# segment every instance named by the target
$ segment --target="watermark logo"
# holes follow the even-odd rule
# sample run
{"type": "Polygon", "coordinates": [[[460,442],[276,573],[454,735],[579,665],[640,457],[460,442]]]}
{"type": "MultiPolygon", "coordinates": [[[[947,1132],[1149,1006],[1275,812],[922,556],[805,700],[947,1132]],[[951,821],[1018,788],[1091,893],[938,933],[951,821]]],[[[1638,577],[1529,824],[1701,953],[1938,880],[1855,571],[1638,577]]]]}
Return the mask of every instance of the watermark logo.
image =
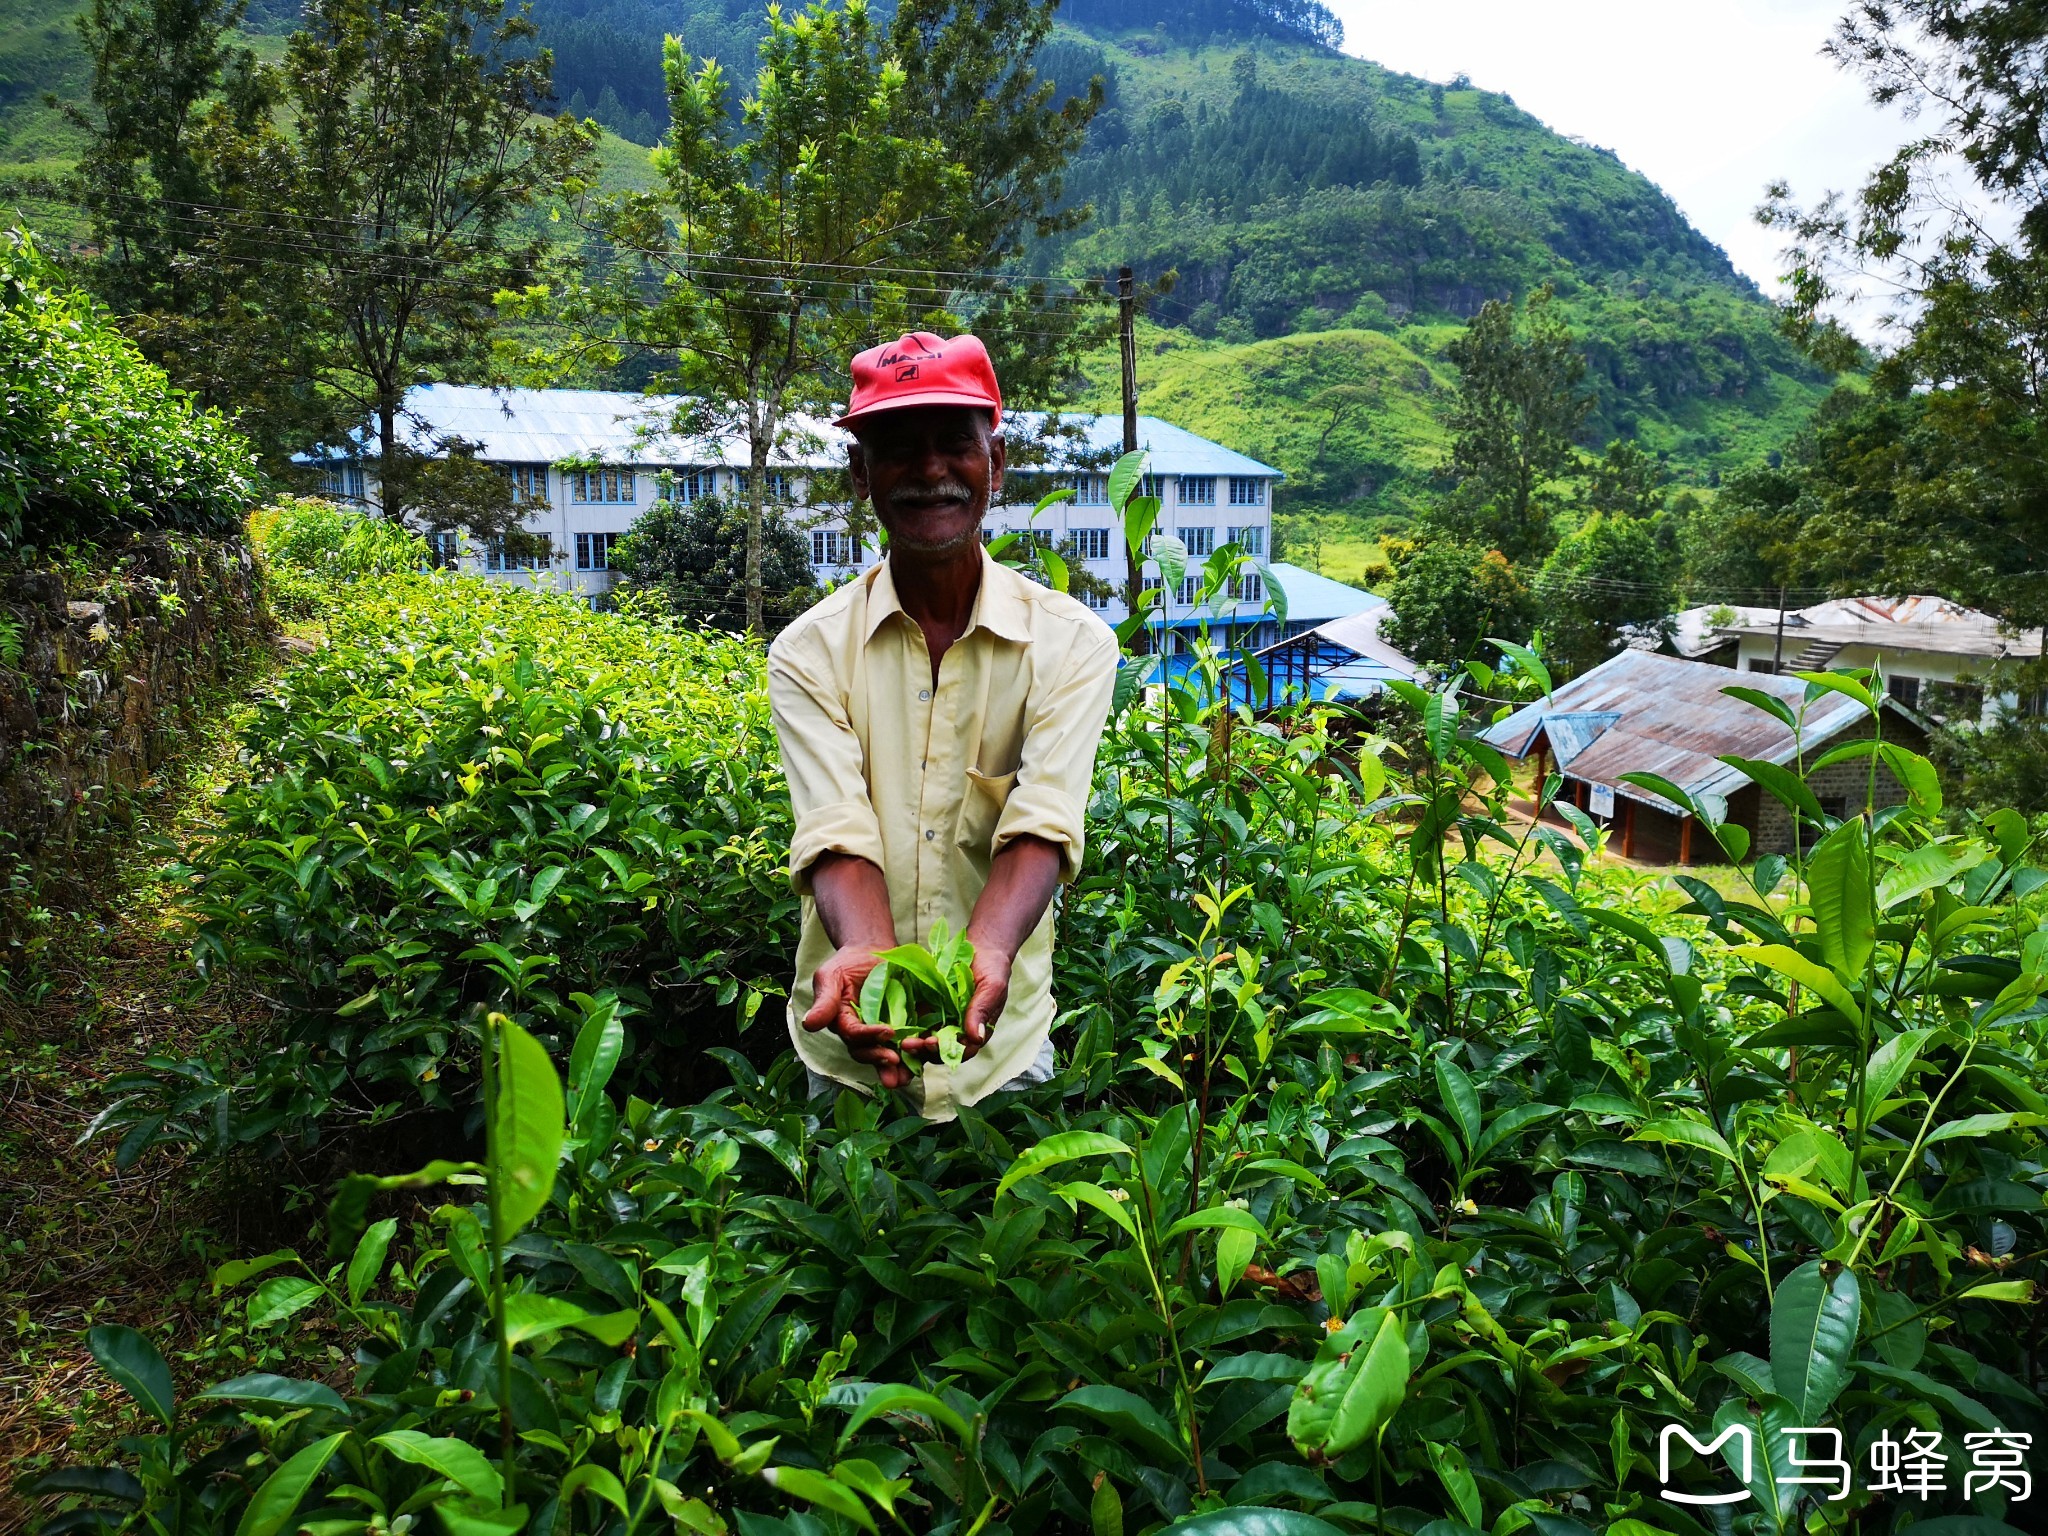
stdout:
{"type": "MultiPolygon", "coordinates": [[[[1658,1473],[1666,1502],[1694,1506],[1734,1505],[1750,1499],[1758,1451],[1754,1429],[1744,1424],[1731,1425],[1704,1443],[1681,1424],[1665,1424],[1659,1438],[1658,1473]],[[1694,1493],[1670,1490],[1672,1447],[1681,1441],[1702,1459],[1724,1452],[1744,1487],[1730,1492],[1694,1493]]],[[[1867,1491],[1925,1499],[1950,1490],[1950,1455],[1942,1450],[1942,1434],[1917,1428],[1905,1430],[1903,1440],[1883,1431],[1869,1448],[1867,1491]]],[[[2032,1498],[2032,1478],[2026,1462],[2032,1443],[2032,1434],[2001,1429],[1964,1434],[1963,1445],[1968,1467],[1961,1475],[1964,1498],[2001,1489],[2016,1503],[2032,1498]]],[[[1825,1487],[1827,1502],[1845,1501],[1852,1492],[1854,1467],[1844,1454],[1843,1433],[1838,1429],[1811,1426],[1782,1428],[1783,1462],[1795,1470],[1772,1479],[1780,1486],[1825,1487]]]]}

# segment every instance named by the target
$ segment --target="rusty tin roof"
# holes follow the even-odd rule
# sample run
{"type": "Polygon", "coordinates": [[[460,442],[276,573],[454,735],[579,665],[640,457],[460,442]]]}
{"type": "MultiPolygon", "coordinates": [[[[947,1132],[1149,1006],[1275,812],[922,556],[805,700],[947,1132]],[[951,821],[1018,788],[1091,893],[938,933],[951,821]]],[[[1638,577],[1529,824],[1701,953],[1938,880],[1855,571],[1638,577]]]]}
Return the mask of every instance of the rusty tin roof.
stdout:
{"type": "MultiPolygon", "coordinates": [[[[1807,685],[1798,678],[1748,672],[1641,651],[1627,650],[1558,689],[1551,698],[1521,708],[1482,734],[1484,739],[1511,757],[1524,759],[1546,735],[1560,770],[1577,780],[1609,786],[1619,795],[1662,809],[1670,808],[1660,796],[1620,781],[1629,772],[1654,772],[1696,795],[1724,799],[1749,784],[1747,774],[1718,760],[1724,754],[1781,764],[1792,762],[1799,749],[1792,732],[1766,710],[1723,693],[1728,686],[1745,686],[1781,699],[1803,718],[1799,741],[1810,756],[1864,716],[1861,705],[1832,691],[1806,701],[1807,685]]],[[[1888,714],[1910,719],[1888,700],[1888,714]]]]}

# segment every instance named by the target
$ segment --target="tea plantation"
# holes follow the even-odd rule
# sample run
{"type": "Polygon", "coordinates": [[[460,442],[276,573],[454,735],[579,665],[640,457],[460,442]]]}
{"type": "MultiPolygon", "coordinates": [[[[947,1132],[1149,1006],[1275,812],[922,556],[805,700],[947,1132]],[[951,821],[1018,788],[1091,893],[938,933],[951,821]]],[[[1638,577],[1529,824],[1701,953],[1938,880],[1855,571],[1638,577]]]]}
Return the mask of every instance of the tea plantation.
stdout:
{"type": "MultiPolygon", "coordinates": [[[[100,1460],[41,1480],[45,1529],[331,1536],[695,1533],[1377,1533],[1671,1536],[1818,1530],[1973,1536],[2042,1529],[2018,1436],[2040,1436],[2048,971],[2043,827],[1947,813],[1931,769],[1885,745],[1912,803],[1835,824],[1792,773],[1768,785],[1808,823],[1805,858],[1740,862],[1705,879],[1655,880],[1602,861],[1597,828],[1514,818],[1472,694],[1540,687],[1538,667],[1475,668],[1370,730],[1329,709],[1255,717],[1184,690],[1121,697],[1096,777],[1086,868],[1059,916],[1060,1077],[933,1127],[886,1100],[813,1105],[780,1031],[797,914],[783,866],[790,820],[753,645],[461,578],[297,554],[291,589],[327,613],[325,645],[278,680],[251,718],[236,782],[188,859],[196,965],[262,988],[274,1022],[212,1057],[158,1059],[120,1083],[94,1130],[135,1165],[178,1143],[259,1181],[280,1149],[357,1149],[318,1232],[213,1276],[234,1346],[168,1361],[150,1335],[110,1322],[90,1349],[134,1406],[100,1460]],[[444,1141],[434,1161],[360,1169],[361,1152],[422,1124],[444,1141]]],[[[1812,684],[1870,702],[1858,679],[1812,684]]]]}

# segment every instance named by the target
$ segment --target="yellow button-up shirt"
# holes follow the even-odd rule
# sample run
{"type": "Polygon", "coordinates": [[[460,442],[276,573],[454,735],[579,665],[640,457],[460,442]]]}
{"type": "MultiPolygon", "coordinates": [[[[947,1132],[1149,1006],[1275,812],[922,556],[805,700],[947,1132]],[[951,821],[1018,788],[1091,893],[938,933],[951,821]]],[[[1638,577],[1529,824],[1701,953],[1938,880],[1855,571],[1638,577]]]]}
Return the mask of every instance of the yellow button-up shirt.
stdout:
{"type": "MultiPolygon", "coordinates": [[[[809,867],[827,851],[866,858],[885,873],[897,941],[929,943],[937,923],[962,932],[987,881],[992,857],[1019,836],[1037,836],[1064,850],[1063,882],[1079,871],[1094,759],[1109,710],[1117,661],[1116,640],[1106,625],[1076,600],[1029,581],[983,553],[981,586],[966,630],[942,657],[936,685],[923,632],[900,605],[887,560],[815,605],[780,635],[769,652],[769,695],[796,818],[789,868],[802,902],[802,928],[787,1019],[797,1051],[812,1071],[873,1093],[876,1071],[853,1060],[836,1032],[803,1030],[816,970],[835,950],[809,892],[809,867]]],[[[1055,1011],[1051,990],[1051,907],[1015,956],[1007,1004],[982,1051],[955,1070],[934,1062],[923,1067],[923,1114],[945,1121],[1030,1067],[1048,1038],[1055,1011]]]]}

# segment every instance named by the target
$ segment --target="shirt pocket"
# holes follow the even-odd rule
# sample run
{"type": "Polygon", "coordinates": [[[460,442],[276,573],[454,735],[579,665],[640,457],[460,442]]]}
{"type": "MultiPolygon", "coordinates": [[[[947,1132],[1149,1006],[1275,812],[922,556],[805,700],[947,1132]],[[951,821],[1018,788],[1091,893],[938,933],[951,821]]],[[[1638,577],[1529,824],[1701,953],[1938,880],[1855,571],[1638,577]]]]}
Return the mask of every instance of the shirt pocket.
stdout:
{"type": "Polygon", "coordinates": [[[991,855],[993,839],[1003,811],[1019,776],[1015,771],[994,776],[971,767],[967,771],[967,781],[959,820],[957,839],[958,845],[986,857],[991,855]]]}

